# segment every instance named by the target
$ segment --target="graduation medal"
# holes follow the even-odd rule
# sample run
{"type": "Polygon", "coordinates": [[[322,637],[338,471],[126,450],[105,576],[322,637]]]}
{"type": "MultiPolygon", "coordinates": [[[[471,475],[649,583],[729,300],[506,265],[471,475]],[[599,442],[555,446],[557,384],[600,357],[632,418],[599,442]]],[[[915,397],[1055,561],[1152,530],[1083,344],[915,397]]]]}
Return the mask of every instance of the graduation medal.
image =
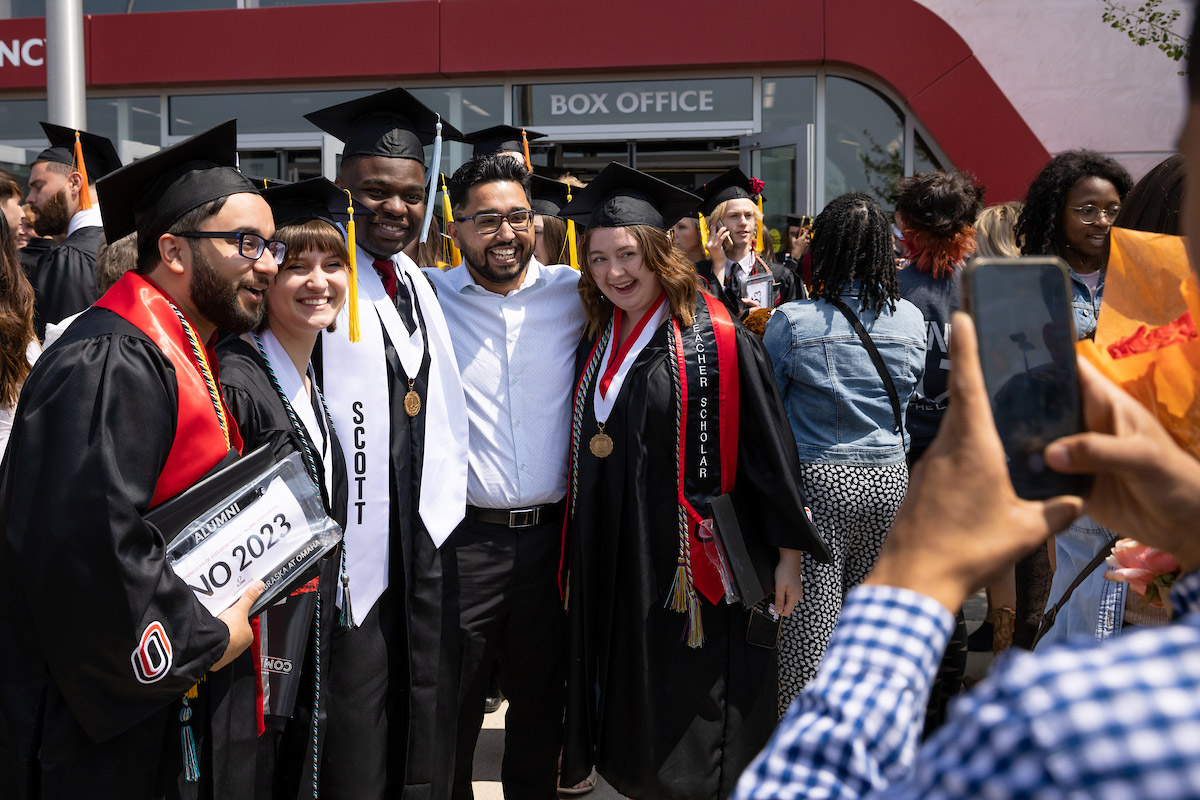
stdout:
{"type": "Polygon", "coordinates": [[[598,423],[599,432],[590,439],[589,448],[592,454],[596,457],[602,459],[606,458],[613,452],[614,444],[612,439],[604,430],[604,423],[598,423]]]}
{"type": "Polygon", "coordinates": [[[422,405],[420,396],[413,387],[414,385],[414,380],[409,380],[409,389],[404,398],[404,407],[405,411],[410,418],[416,417],[420,411],[422,405]]]}

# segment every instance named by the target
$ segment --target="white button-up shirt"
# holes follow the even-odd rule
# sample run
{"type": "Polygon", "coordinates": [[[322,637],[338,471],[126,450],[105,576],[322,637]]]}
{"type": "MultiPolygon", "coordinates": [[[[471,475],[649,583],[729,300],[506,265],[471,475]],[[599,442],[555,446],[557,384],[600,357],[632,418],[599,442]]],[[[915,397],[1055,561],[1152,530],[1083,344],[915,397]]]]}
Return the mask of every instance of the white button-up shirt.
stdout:
{"type": "Polygon", "coordinates": [[[449,271],[425,270],[438,290],[438,299],[448,325],[465,393],[469,425],[467,504],[483,508],[512,509],[557,502],[565,496],[571,417],[571,400],[575,379],[575,353],[584,327],[584,315],[577,291],[579,273],[565,265],[544,266],[532,258],[521,286],[507,295],[496,294],[478,285],[464,264],[449,271]]]}

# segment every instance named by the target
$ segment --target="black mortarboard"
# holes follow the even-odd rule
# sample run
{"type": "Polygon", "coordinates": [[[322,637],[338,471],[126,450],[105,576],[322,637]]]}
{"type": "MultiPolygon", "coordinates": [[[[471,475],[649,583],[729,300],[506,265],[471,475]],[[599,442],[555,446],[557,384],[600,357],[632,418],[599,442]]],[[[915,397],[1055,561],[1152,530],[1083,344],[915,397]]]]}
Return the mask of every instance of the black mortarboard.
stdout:
{"type": "Polygon", "coordinates": [[[786,222],[788,226],[800,227],[804,227],[806,224],[811,227],[812,223],[812,217],[807,215],[793,214],[786,214],[786,222]]]}
{"type": "Polygon", "coordinates": [[[711,216],[716,207],[723,202],[735,199],[755,199],[755,195],[751,189],[751,181],[739,168],[733,168],[710,181],[699,188],[697,192],[703,199],[700,209],[706,216],[711,216]]]}
{"type": "MultiPolygon", "coordinates": [[[[434,142],[439,116],[404,89],[399,87],[309,113],[304,116],[316,126],[344,142],[343,156],[364,155],[412,159],[424,164],[423,146],[434,142]]],[[[451,141],[462,141],[462,133],[442,120],[441,138],[451,141]]]]}
{"type": "Polygon", "coordinates": [[[546,137],[544,133],[507,125],[498,125],[465,136],[464,141],[473,145],[472,156],[488,155],[508,151],[523,153],[525,142],[521,136],[524,131],[526,142],[546,137]]]}
{"type": "MultiPolygon", "coordinates": [[[[78,130],[86,173],[91,183],[120,168],[121,164],[117,151],[108,138],[78,130]]],[[[40,122],[50,144],[48,148],[40,152],[34,162],[46,161],[72,165],[76,163],[75,146],[77,129],[44,122],[40,122]]]]}
{"type": "Polygon", "coordinates": [[[531,209],[538,214],[559,217],[563,207],[567,205],[569,187],[565,183],[534,174],[531,178],[531,209]]]}
{"type": "Polygon", "coordinates": [[[163,149],[112,173],[97,183],[106,238],[112,242],[136,230],[141,242],[155,241],[186,213],[208,202],[237,193],[259,193],[255,184],[236,169],[236,120],[229,120],[179,143],[163,149]]]}
{"type": "MultiPolygon", "coordinates": [[[[316,177],[289,184],[273,185],[262,191],[262,195],[271,207],[277,229],[288,224],[316,219],[335,225],[348,221],[350,199],[347,192],[324,177],[316,177]]],[[[364,219],[372,217],[375,213],[361,202],[354,200],[354,216],[364,219]]]]}
{"type": "Polygon", "coordinates": [[[700,198],[673,185],[647,174],[613,162],[584,188],[573,194],[573,200],[562,209],[559,216],[577,221],[588,228],[639,225],[650,225],[664,230],[682,217],[699,202],[700,198]]]}

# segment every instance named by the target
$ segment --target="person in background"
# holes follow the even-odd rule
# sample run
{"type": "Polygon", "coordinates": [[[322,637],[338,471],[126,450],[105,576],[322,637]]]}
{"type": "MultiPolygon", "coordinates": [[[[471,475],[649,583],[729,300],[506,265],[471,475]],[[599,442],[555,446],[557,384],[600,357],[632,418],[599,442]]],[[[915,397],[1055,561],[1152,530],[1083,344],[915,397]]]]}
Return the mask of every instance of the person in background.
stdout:
{"type": "Polygon", "coordinates": [[[0,169],[0,220],[9,227],[12,239],[17,242],[18,248],[24,245],[17,239],[22,215],[21,204],[21,188],[12,175],[0,169]]]}
{"type": "Polygon", "coordinates": [[[1018,201],[1011,201],[989,206],[980,211],[975,221],[976,237],[975,257],[1002,257],[1015,258],[1021,255],[1020,247],[1016,239],[1015,226],[1023,206],[1018,201]]]}
{"type": "Polygon", "coordinates": [[[1181,223],[1186,175],[1183,155],[1177,154],[1165,159],[1148,172],[1129,192],[1114,224],[1122,228],[1176,236],[1182,234],[1181,223]]]}
{"type": "Polygon", "coordinates": [[[533,229],[535,238],[533,256],[539,264],[547,265],[556,264],[566,264],[570,262],[570,254],[567,240],[568,230],[567,221],[560,217],[561,209],[568,203],[568,185],[562,182],[531,174],[530,206],[534,213],[533,229]]]}
{"type": "Polygon", "coordinates": [[[55,244],[51,237],[38,235],[36,231],[37,211],[27,203],[21,206],[22,215],[18,231],[18,255],[27,277],[33,275],[41,256],[55,244]]]}
{"type": "Polygon", "coordinates": [[[708,259],[708,254],[701,239],[701,232],[699,226],[699,212],[694,212],[681,218],[671,228],[669,233],[675,245],[681,249],[690,261],[695,264],[708,259]]]}
{"type": "Polygon", "coordinates": [[[925,369],[925,323],[917,308],[900,297],[886,214],[874,199],[858,191],[836,197],[816,219],[813,238],[814,297],[782,305],[768,322],[763,341],[769,355],[800,460],[801,486],[810,503],[813,521],[834,558],[825,564],[805,553],[802,562],[804,593],[796,613],[784,622],[780,643],[779,715],[815,675],[847,593],[868,575],[909,482],[905,455],[910,439],[904,428],[904,412],[925,369]]]}
{"type": "Polygon", "coordinates": [[[788,214],[786,218],[787,225],[783,239],[784,253],[783,264],[794,272],[797,279],[807,286],[811,283],[811,255],[806,259],[811,241],[812,229],[812,218],[807,215],[788,214]]]}
{"type": "MultiPolygon", "coordinates": [[[[1052,158],[1031,184],[1016,226],[1016,233],[1023,255],[1057,255],[1068,264],[1072,289],[1072,303],[1075,332],[1078,339],[1093,338],[1101,305],[1108,254],[1109,232],[1133,183],[1127,171],[1112,158],[1089,150],[1073,150],[1052,158]]],[[[1016,564],[1015,580],[1017,604],[1014,626],[1013,645],[1031,649],[1048,601],[1053,569],[1047,547],[1042,545],[1016,564]]]]}
{"type": "Polygon", "coordinates": [[[828,555],[805,515],[795,452],[761,342],[733,319],[722,303],[699,290],[692,265],[667,237],[666,228],[696,203],[695,196],[643,173],[612,163],[562,211],[585,226],[580,292],[588,329],[578,351],[568,495],[568,565],[559,580],[568,606],[571,654],[562,784],[573,786],[594,766],[622,795],[649,800],[724,800],[738,776],[766,740],[776,721],[777,623],[765,600],[759,612],[726,601],[720,573],[704,552],[702,522],[712,515],[708,502],[727,496],[748,551],[774,576],[764,593],[774,593],[774,612],[790,614],[800,589],[800,548],[824,560],[828,555]]]}
{"type": "MultiPolygon", "coordinates": [[[[125,272],[136,268],[137,256],[137,240],[136,233],[131,233],[111,245],[102,243],[97,253],[96,262],[96,278],[101,297],[115,284],[125,272]]],[[[47,323],[45,338],[42,346],[43,350],[48,349],[83,312],[82,311],[67,317],[57,323],[47,323]]]]}
{"type": "Polygon", "coordinates": [[[8,226],[0,225],[0,457],[4,455],[11,431],[19,393],[33,363],[41,352],[33,328],[33,291],[17,257],[15,238],[8,226]]]}

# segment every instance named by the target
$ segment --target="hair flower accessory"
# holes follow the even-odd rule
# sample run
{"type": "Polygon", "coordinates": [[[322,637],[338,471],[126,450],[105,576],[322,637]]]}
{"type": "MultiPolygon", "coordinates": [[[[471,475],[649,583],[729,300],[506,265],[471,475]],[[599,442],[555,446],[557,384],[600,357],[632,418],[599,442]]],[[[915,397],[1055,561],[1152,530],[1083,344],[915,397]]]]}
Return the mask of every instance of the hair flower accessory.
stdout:
{"type": "Polygon", "coordinates": [[[749,181],[751,194],[755,196],[762,194],[762,193],[765,188],[765,182],[758,178],[752,177],[749,181]]]}
{"type": "Polygon", "coordinates": [[[1182,565],[1169,553],[1140,543],[1131,539],[1121,539],[1116,542],[1111,555],[1105,560],[1110,569],[1103,574],[1106,580],[1128,583],[1132,589],[1150,605],[1157,607],[1164,607],[1171,588],[1179,574],[1182,565]]]}

